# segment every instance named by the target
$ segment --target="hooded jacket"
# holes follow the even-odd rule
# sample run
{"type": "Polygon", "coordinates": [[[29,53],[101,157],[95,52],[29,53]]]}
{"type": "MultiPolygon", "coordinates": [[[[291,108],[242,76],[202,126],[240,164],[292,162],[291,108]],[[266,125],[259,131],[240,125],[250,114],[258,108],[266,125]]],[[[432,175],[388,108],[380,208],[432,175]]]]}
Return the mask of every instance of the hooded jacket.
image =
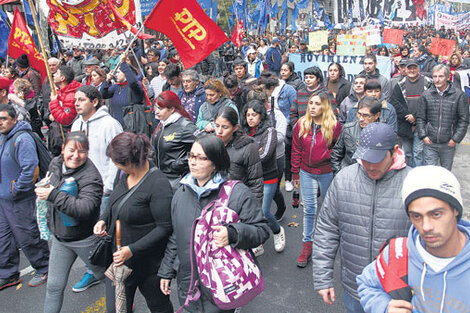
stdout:
{"type": "Polygon", "coordinates": [[[411,168],[406,167],[404,154],[402,151],[400,156],[394,159],[391,169],[379,180],[371,180],[361,165],[357,163],[349,166],[340,171],[333,180],[327,192],[318,216],[314,233],[312,262],[313,267],[314,287],[316,291],[334,286],[334,265],[338,247],[340,251],[342,284],[345,291],[358,300],[356,278],[368,264],[372,262],[379,253],[380,248],[387,239],[398,236],[406,236],[410,226],[410,222],[403,205],[401,194],[402,183],[411,168]]]}
{"type": "MultiPolygon", "coordinates": [[[[418,251],[416,245],[416,240],[420,240],[418,230],[413,226],[409,229],[407,242],[408,252],[408,285],[415,291],[411,301],[414,307],[413,312],[447,312],[451,313],[464,312],[470,310],[470,299],[468,296],[468,291],[470,279],[470,222],[463,220],[459,220],[458,227],[466,236],[466,243],[462,251],[444,268],[440,272],[436,272],[430,267],[425,262],[418,251]]],[[[358,292],[361,298],[361,302],[366,312],[379,313],[386,312],[389,303],[392,299],[383,289],[379,280],[376,268],[376,260],[365,268],[361,275],[357,277],[358,288],[358,292]]],[[[384,252],[385,261],[388,263],[389,251],[388,245],[384,252]]]]}
{"type": "Polygon", "coordinates": [[[323,137],[320,126],[313,124],[306,137],[305,135],[299,136],[301,123],[297,123],[293,132],[293,138],[291,159],[293,179],[298,179],[300,170],[301,169],[307,172],[315,175],[328,173],[332,171],[331,164],[331,156],[332,150],[341,133],[341,126],[338,121],[333,130],[333,137],[330,145],[329,146],[323,137]]]}
{"type": "Polygon", "coordinates": [[[17,137],[16,144],[16,156],[14,159],[10,154],[10,145],[14,143],[11,140],[15,133],[21,130],[31,130],[30,124],[24,121],[18,121],[17,123],[7,135],[1,134],[0,139],[0,199],[13,200],[17,200],[35,196],[34,191],[34,180],[37,175],[36,171],[39,164],[36,147],[34,140],[29,134],[25,132],[17,137]]]}
{"type": "Polygon", "coordinates": [[[49,108],[52,115],[57,122],[64,126],[68,126],[71,125],[77,114],[75,107],[75,93],[78,88],[82,86],[82,84],[74,80],[69,84],[64,87],[65,88],[58,89],[57,99],[50,101],[49,108]]]}
{"type": "Polygon", "coordinates": [[[251,62],[247,56],[246,60],[247,68],[247,73],[251,76],[257,78],[259,78],[261,73],[264,69],[264,66],[262,60],[257,57],[256,58],[256,59],[252,61],[251,62]]]}
{"type": "Polygon", "coordinates": [[[258,146],[259,150],[259,155],[261,160],[263,171],[263,177],[264,181],[271,180],[277,178],[278,172],[276,160],[277,138],[277,132],[275,128],[271,126],[271,122],[265,120],[264,124],[260,124],[257,128],[249,130],[250,135],[258,146]]]}
{"type": "Polygon", "coordinates": [[[298,75],[297,73],[293,72],[285,81],[285,83],[292,86],[296,91],[297,92],[306,85],[304,83],[302,80],[298,75]]]}
{"type": "MultiPolygon", "coordinates": [[[[206,101],[200,106],[198,115],[196,125],[199,130],[203,130],[208,124],[214,122],[215,116],[220,108],[227,106],[232,107],[237,113],[239,117],[238,109],[235,105],[231,100],[224,96],[219,99],[219,101],[214,104],[210,104],[210,103],[206,101]]],[[[239,125],[240,123],[240,116],[239,118],[239,125]]]]}
{"type": "Polygon", "coordinates": [[[258,146],[252,138],[243,134],[240,130],[234,133],[232,141],[227,144],[226,148],[230,158],[229,178],[232,180],[241,180],[261,202],[263,198],[263,170],[258,150],[258,146]]]}
{"type": "Polygon", "coordinates": [[[117,171],[116,167],[109,157],[106,156],[106,148],[114,137],[123,131],[121,124],[108,113],[106,106],[102,106],[85,122],[82,116],[79,116],[72,126],[72,131],[83,131],[87,134],[89,142],[89,149],[88,156],[93,162],[96,167],[99,171],[103,180],[104,186],[104,194],[110,194],[113,190],[113,184],[117,171]]]}
{"type": "Polygon", "coordinates": [[[466,135],[469,122],[469,112],[468,97],[461,91],[455,88],[451,82],[446,90],[441,97],[434,84],[427,90],[423,93],[418,102],[417,125],[418,136],[421,140],[427,137],[434,143],[447,143],[452,139],[455,143],[460,143],[466,135]]]}
{"type": "Polygon", "coordinates": [[[357,95],[353,89],[351,89],[350,94],[340,103],[338,121],[342,124],[346,123],[347,118],[349,110],[357,104],[359,100],[357,96],[357,95]]]}
{"type": "MultiPolygon", "coordinates": [[[[376,74],[367,74],[364,70],[359,73],[366,76],[367,80],[372,79],[376,79],[380,81],[382,93],[382,97],[387,100],[390,98],[391,94],[391,87],[390,78],[387,78],[380,74],[380,72],[378,68],[376,68],[375,73],[376,74]]],[[[351,84],[351,88],[352,90],[352,86],[351,84]]]]}
{"type": "MultiPolygon", "coordinates": [[[[189,172],[181,181],[181,185],[174,195],[171,206],[171,216],[173,228],[173,232],[169,240],[165,254],[158,272],[159,277],[170,279],[177,277],[179,299],[185,299],[189,286],[191,275],[190,253],[193,249],[190,244],[191,233],[194,220],[201,215],[202,208],[212,201],[218,199],[219,191],[224,180],[218,173],[201,188],[197,184],[189,172]]],[[[239,215],[240,222],[227,225],[231,234],[235,233],[234,237],[229,237],[229,243],[233,248],[248,249],[256,247],[265,242],[269,237],[269,229],[263,216],[259,202],[244,184],[240,183],[235,185],[227,205],[239,215]]],[[[208,298],[212,298],[209,293],[208,298]]],[[[196,270],[196,279],[198,279],[196,270]]]]}
{"type": "Polygon", "coordinates": [[[52,160],[48,170],[52,174],[50,184],[55,187],[51,192],[47,200],[48,210],[47,216],[49,229],[59,241],[75,241],[85,239],[93,234],[93,228],[99,218],[103,184],[100,174],[89,158],[88,158],[84,164],[75,169],[71,169],[65,168],[62,156],[58,156],[52,160]],[[65,182],[65,179],[73,177],[78,187],[78,198],[59,190],[65,182]],[[60,216],[59,211],[73,218],[78,221],[78,225],[71,227],[65,226],[60,216]]]}

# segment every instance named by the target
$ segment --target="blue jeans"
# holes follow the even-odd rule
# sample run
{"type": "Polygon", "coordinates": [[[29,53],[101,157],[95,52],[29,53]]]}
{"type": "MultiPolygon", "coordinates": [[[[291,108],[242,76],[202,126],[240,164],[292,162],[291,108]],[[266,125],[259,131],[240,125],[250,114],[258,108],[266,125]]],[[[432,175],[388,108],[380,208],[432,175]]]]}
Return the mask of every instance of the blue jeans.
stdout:
{"type": "Polygon", "coordinates": [[[317,191],[320,187],[321,195],[322,199],[323,199],[333,178],[333,172],[322,174],[312,174],[302,170],[300,170],[300,187],[304,203],[303,232],[303,242],[311,242],[313,238],[314,227],[316,210],[317,208],[317,191]]]}
{"type": "Polygon", "coordinates": [[[449,147],[447,143],[443,143],[439,144],[435,143],[431,143],[430,145],[424,145],[424,165],[440,165],[450,171],[452,168],[455,151],[455,147],[449,147]]]}
{"type": "Polygon", "coordinates": [[[359,300],[357,300],[350,295],[345,291],[344,290],[342,295],[345,308],[347,313],[364,313],[364,311],[361,304],[359,300]]]}
{"type": "Polygon", "coordinates": [[[400,141],[402,146],[402,148],[405,152],[406,156],[406,164],[412,167],[423,166],[423,157],[424,141],[420,140],[416,131],[413,134],[413,138],[400,137],[400,141]]]}
{"type": "Polygon", "coordinates": [[[273,184],[264,184],[263,193],[263,200],[262,207],[263,213],[268,222],[268,225],[274,234],[278,234],[280,231],[280,226],[273,214],[272,214],[270,210],[272,201],[276,192],[278,182],[273,184]]]}

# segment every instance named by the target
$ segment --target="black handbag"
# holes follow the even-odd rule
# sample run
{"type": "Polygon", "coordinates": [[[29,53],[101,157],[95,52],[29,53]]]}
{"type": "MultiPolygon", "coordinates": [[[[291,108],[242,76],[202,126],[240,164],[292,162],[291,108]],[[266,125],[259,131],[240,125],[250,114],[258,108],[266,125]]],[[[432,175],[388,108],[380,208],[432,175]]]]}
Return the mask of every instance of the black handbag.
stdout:
{"type": "Polygon", "coordinates": [[[116,211],[115,218],[112,219],[112,223],[107,235],[103,236],[97,236],[97,242],[91,251],[88,258],[91,264],[107,268],[112,262],[112,249],[113,251],[112,236],[109,234],[113,234],[117,219],[120,211],[123,205],[138,188],[145,180],[149,175],[150,173],[154,172],[157,168],[151,168],[146,174],[125,196],[119,203],[116,211]]]}

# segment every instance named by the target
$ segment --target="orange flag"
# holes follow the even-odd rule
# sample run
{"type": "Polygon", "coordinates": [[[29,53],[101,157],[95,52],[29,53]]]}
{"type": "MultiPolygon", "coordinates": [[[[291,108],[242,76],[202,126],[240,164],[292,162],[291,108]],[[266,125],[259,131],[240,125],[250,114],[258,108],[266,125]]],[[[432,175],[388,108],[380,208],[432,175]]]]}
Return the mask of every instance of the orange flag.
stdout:
{"type": "Polygon", "coordinates": [[[231,41],[239,48],[240,48],[242,39],[243,39],[244,35],[244,29],[243,20],[240,20],[237,24],[233,32],[231,37],[231,41]]]}
{"type": "Polygon", "coordinates": [[[146,27],[153,29],[166,35],[171,39],[185,67],[189,68],[203,60],[213,51],[229,39],[225,34],[212,19],[211,20],[199,5],[196,0],[160,0],[150,14],[144,23],[146,27]]]}
{"type": "Polygon", "coordinates": [[[27,55],[31,67],[39,71],[43,80],[47,76],[46,66],[44,61],[40,55],[28,30],[26,24],[19,11],[18,8],[15,8],[14,16],[8,41],[8,48],[7,55],[15,59],[19,58],[23,54],[27,55]]]}

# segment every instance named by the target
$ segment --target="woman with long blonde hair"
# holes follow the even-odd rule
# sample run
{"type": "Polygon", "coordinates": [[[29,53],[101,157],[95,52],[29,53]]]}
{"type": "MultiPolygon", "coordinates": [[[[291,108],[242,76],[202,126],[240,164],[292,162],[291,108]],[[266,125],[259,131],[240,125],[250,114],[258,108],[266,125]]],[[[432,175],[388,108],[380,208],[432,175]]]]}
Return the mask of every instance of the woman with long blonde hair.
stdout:
{"type": "Polygon", "coordinates": [[[300,255],[297,259],[297,266],[302,267],[306,266],[311,256],[315,214],[317,206],[317,192],[319,187],[322,199],[323,198],[333,178],[333,174],[331,164],[331,152],[341,132],[341,127],[334,114],[328,94],[324,93],[313,93],[309,99],[305,115],[300,118],[294,128],[293,135],[292,156],[291,161],[294,186],[301,189],[304,202],[303,235],[303,247],[300,255]]]}

